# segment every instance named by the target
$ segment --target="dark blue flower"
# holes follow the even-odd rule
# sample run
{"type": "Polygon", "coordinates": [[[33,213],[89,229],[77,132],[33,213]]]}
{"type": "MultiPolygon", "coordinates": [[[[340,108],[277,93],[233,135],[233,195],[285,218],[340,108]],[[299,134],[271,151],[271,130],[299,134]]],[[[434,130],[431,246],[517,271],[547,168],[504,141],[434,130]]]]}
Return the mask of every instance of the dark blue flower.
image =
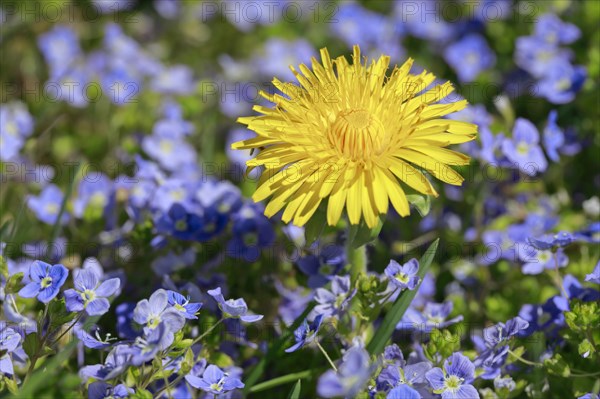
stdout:
{"type": "Polygon", "coordinates": [[[189,319],[195,319],[199,318],[196,315],[202,306],[202,303],[190,303],[190,299],[188,296],[187,298],[180,294],[174,291],[168,290],[168,303],[181,313],[184,318],[189,319]]]}
{"type": "Polygon", "coordinates": [[[194,240],[205,224],[197,214],[189,212],[180,204],[174,203],[170,208],[168,212],[160,215],[156,221],[156,228],[159,233],[164,234],[169,234],[176,238],[184,240],[194,240]]]}
{"type": "Polygon", "coordinates": [[[391,259],[389,264],[384,271],[385,274],[393,285],[401,290],[407,289],[411,290],[415,289],[421,278],[417,275],[419,268],[419,264],[417,260],[413,258],[403,265],[400,265],[395,261],[391,259]]]}
{"type": "Polygon", "coordinates": [[[305,319],[303,323],[294,331],[294,335],[296,343],[292,346],[286,349],[285,352],[290,353],[295,351],[314,341],[316,339],[323,317],[324,316],[320,314],[310,323],[305,319]]]}
{"type": "Polygon", "coordinates": [[[312,254],[304,256],[298,259],[296,263],[302,272],[309,276],[308,283],[308,288],[318,288],[328,283],[346,264],[346,259],[343,247],[335,245],[331,245],[324,248],[317,248],[320,252],[316,255],[312,254]]]}
{"type": "Polygon", "coordinates": [[[51,265],[41,261],[36,261],[31,264],[29,271],[30,282],[18,292],[21,297],[29,298],[36,297],[43,303],[47,303],[58,295],[60,288],[64,283],[68,275],[68,271],[62,264],[51,265]]]}
{"type": "Polygon", "coordinates": [[[261,249],[268,247],[274,242],[275,234],[273,227],[269,221],[263,214],[257,204],[246,203],[233,216],[232,238],[227,244],[227,254],[235,258],[240,258],[250,262],[255,261],[260,257],[261,249]]]}
{"type": "Polygon", "coordinates": [[[215,395],[220,395],[236,389],[240,389],[244,387],[244,383],[239,379],[233,376],[231,376],[225,373],[218,367],[214,365],[209,365],[205,370],[201,378],[191,374],[185,376],[186,381],[193,387],[215,395]]]}
{"type": "Polygon", "coordinates": [[[475,367],[471,361],[465,356],[457,352],[444,361],[443,369],[434,368],[427,372],[426,377],[435,393],[440,393],[443,399],[472,398],[479,398],[479,394],[471,383],[474,378],[475,367]]]}
{"type": "Polygon", "coordinates": [[[578,240],[591,243],[600,243],[600,221],[598,222],[594,222],[585,228],[575,233],[574,237],[578,240]]]}
{"type": "Polygon", "coordinates": [[[563,247],[569,245],[573,241],[573,237],[571,233],[563,231],[555,234],[546,234],[539,237],[532,237],[528,238],[529,243],[535,248],[539,250],[546,250],[559,247],[563,247]]]}

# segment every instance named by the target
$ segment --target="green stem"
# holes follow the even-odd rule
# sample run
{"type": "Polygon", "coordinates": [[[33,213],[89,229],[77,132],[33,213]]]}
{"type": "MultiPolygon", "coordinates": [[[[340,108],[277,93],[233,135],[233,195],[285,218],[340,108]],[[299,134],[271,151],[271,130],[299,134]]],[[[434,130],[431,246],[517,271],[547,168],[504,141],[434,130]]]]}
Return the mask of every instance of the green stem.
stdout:
{"type": "Polygon", "coordinates": [[[257,384],[250,388],[249,392],[253,393],[269,389],[286,383],[295,381],[300,379],[304,379],[309,377],[313,374],[311,370],[305,370],[305,371],[289,374],[279,377],[257,384]]]}
{"type": "Polygon", "coordinates": [[[317,346],[321,351],[326,358],[333,369],[333,370],[337,372],[337,369],[331,358],[330,358],[328,354],[318,341],[315,341],[315,342],[317,346]]]}
{"type": "Polygon", "coordinates": [[[518,360],[525,364],[536,367],[543,367],[543,364],[530,361],[523,358],[511,350],[509,350],[508,353],[518,360]]]}
{"type": "Polygon", "coordinates": [[[211,332],[221,323],[226,319],[224,318],[222,318],[219,320],[214,324],[207,330],[193,341],[192,345],[197,343],[211,332]]]}
{"type": "Polygon", "coordinates": [[[347,262],[351,265],[350,273],[352,281],[356,281],[358,277],[361,273],[366,275],[367,271],[367,262],[366,245],[363,245],[357,248],[353,248],[349,245],[346,249],[347,262]]]}

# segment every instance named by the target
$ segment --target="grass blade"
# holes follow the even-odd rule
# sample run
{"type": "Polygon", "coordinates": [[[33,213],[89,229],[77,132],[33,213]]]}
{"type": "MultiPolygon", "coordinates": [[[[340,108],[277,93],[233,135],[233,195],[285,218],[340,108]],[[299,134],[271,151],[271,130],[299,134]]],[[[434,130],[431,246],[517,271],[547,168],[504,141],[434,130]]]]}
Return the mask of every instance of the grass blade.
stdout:
{"type": "MultiPolygon", "coordinates": [[[[397,325],[415,296],[421,284],[413,290],[406,290],[400,294],[390,310],[386,315],[381,325],[367,346],[368,352],[372,355],[377,355],[382,352],[387,342],[392,335],[397,325]]],[[[436,239],[426,251],[421,258],[419,264],[420,265],[418,273],[422,281],[430,266],[437,250],[439,239],[436,239]]]]}

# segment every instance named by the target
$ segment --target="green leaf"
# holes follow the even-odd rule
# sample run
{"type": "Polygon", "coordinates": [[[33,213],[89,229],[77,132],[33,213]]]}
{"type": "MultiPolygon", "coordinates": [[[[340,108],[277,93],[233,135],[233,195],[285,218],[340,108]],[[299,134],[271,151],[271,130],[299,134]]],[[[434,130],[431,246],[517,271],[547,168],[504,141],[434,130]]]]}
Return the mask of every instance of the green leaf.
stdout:
{"type": "Polygon", "coordinates": [[[59,300],[54,300],[50,302],[48,310],[48,314],[50,319],[50,325],[51,329],[57,328],[71,321],[76,317],[76,313],[67,311],[64,299],[59,300]]]}
{"type": "Polygon", "coordinates": [[[130,398],[135,399],[153,399],[153,397],[152,393],[145,389],[139,388],[138,388],[133,395],[130,396],[130,398]]]}
{"type": "Polygon", "coordinates": [[[307,370],[300,372],[289,374],[272,379],[255,385],[250,389],[249,388],[249,393],[254,393],[266,390],[285,384],[295,381],[297,381],[293,391],[297,388],[300,392],[300,388],[298,382],[302,379],[310,378],[315,371],[314,369],[312,370],[307,370]]]}
{"type": "Polygon", "coordinates": [[[567,378],[570,376],[570,367],[562,357],[559,353],[555,353],[552,358],[545,359],[544,364],[550,374],[552,374],[567,378]]]}
{"type": "Polygon", "coordinates": [[[356,249],[366,244],[371,242],[377,238],[383,226],[384,216],[380,216],[377,226],[373,228],[369,228],[363,220],[357,225],[350,225],[348,240],[348,245],[352,248],[356,249]]]}
{"type": "Polygon", "coordinates": [[[5,277],[3,278],[8,279],[9,276],[8,271],[8,266],[7,262],[1,254],[0,256],[0,276],[5,277]]]}
{"type": "Polygon", "coordinates": [[[419,264],[419,270],[418,274],[421,280],[418,286],[413,290],[405,290],[400,294],[386,315],[381,325],[367,345],[368,352],[372,355],[376,355],[382,352],[387,342],[393,333],[398,323],[399,322],[418,291],[425,275],[430,267],[438,247],[439,239],[436,239],[426,251],[421,258],[419,264]]]}
{"type": "Polygon", "coordinates": [[[31,358],[35,356],[39,350],[40,346],[39,338],[37,333],[31,333],[26,336],[23,342],[23,349],[30,359],[31,358]]]}
{"type": "Polygon", "coordinates": [[[17,293],[20,289],[22,284],[21,283],[24,276],[23,272],[19,272],[14,274],[8,278],[7,283],[6,281],[5,292],[8,294],[12,294],[17,293]]]}
{"type": "Polygon", "coordinates": [[[301,380],[299,379],[296,383],[288,396],[288,399],[298,399],[300,398],[301,386],[301,380]]]}
{"type": "Polygon", "coordinates": [[[414,194],[410,194],[405,196],[409,203],[415,207],[421,217],[423,217],[429,214],[431,207],[431,200],[429,196],[425,195],[414,194]]]}
{"type": "Polygon", "coordinates": [[[323,231],[326,225],[326,216],[327,218],[326,210],[321,207],[320,206],[317,210],[306,224],[305,227],[305,235],[306,245],[310,245],[319,238],[323,231]]]}

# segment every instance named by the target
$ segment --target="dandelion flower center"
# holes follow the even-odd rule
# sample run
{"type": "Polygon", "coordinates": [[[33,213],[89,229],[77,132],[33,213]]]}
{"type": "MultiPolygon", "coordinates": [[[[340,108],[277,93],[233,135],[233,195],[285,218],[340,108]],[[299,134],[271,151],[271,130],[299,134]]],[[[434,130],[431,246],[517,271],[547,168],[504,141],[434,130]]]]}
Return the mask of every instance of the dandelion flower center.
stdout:
{"type": "Polygon", "coordinates": [[[367,159],[380,152],[385,131],[383,126],[377,118],[366,110],[362,109],[351,109],[340,112],[328,132],[328,139],[332,146],[342,155],[353,160],[362,160],[367,159]]]}

